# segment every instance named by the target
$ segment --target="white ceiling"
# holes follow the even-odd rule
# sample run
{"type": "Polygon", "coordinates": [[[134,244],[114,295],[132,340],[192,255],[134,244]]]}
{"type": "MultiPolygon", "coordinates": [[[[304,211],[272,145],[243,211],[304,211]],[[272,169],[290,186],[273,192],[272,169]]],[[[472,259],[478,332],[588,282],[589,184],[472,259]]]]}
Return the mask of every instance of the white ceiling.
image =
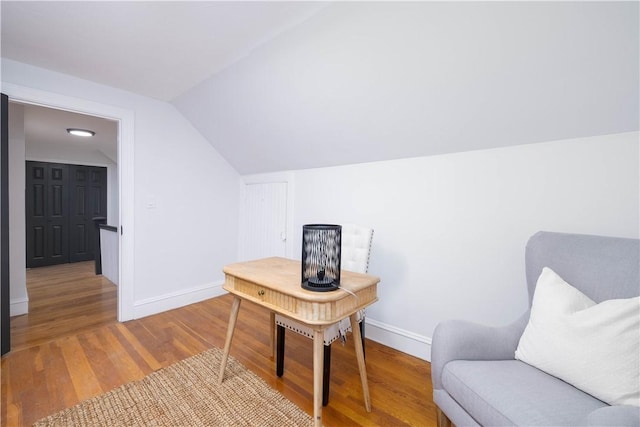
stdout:
{"type": "Polygon", "coordinates": [[[467,151],[639,130],[639,2],[264,2],[16,2],[0,1],[3,57],[171,102],[237,171],[244,174],[328,166],[467,151]]]}
{"type": "Polygon", "coordinates": [[[98,152],[117,165],[117,143],[118,125],[115,121],[77,113],[28,104],[22,104],[24,113],[25,141],[27,152],[46,153],[47,158],[37,160],[55,160],[52,153],[59,152],[69,152],[66,150],[74,150],[77,158],[83,158],[82,153],[87,153],[86,158],[95,158],[94,152],[98,152]],[[67,128],[76,128],[90,130],[96,132],[93,137],[80,137],[72,135],[67,132],[67,128]]]}
{"type": "Polygon", "coordinates": [[[256,50],[253,54],[225,69],[175,99],[173,103],[237,170],[244,174],[312,168],[435,155],[618,133],[638,130],[639,51],[638,2],[336,2],[316,13],[313,17],[256,50]]]}
{"type": "MultiPolygon", "coordinates": [[[[305,19],[327,4],[319,2],[107,2],[4,1],[0,2],[1,20],[1,51],[2,57],[71,75],[161,100],[169,101],[228,65],[247,55],[255,48],[281,32],[305,19]]],[[[117,164],[117,123],[91,116],[24,104],[26,146],[41,147],[43,152],[72,149],[79,151],[98,151],[117,164]],[[96,136],[87,139],[71,136],[66,131],[67,126],[95,130],[96,136]]]]}
{"type": "Polygon", "coordinates": [[[176,1],[110,2],[79,1],[69,2],[47,1],[3,1],[1,2],[2,34],[2,56],[21,62],[72,75],[162,100],[169,101],[223,68],[249,54],[252,50],[288,28],[299,23],[326,5],[319,2],[274,2],[176,1]]]}

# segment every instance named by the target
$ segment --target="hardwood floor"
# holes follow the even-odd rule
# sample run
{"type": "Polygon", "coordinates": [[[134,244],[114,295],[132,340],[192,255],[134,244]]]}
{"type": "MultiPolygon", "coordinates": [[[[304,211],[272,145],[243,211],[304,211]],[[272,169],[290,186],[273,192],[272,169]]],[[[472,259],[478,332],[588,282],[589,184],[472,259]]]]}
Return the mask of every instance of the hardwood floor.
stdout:
{"type": "MultiPolygon", "coordinates": [[[[57,306],[68,305],[69,312],[78,311],[80,318],[74,322],[70,317],[54,315],[47,323],[45,314],[33,312],[37,319],[16,326],[16,334],[22,334],[20,345],[2,358],[2,426],[28,426],[38,419],[131,381],[142,378],[154,371],[212,347],[223,347],[232,298],[226,295],[141,319],[120,323],[102,312],[99,307],[112,307],[114,295],[100,287],[99,293],[104,297],[103,305],[91,299],[76,299],[77,294],[69,290],[58,292],[43,283],[42,288],[51,288],[50,297],[57,300],[57,306]],[[46,322],[50,331],[58,331],[61,335],[54,339],[43,338],[46,322]],[[63,294],[72,298],[66,303],[63,294]],[[75,331],[69,324],[80,327],[75,331]],[[81,309],[86,302],[90,307],[81,309]]],[[[433,405],[429,363],[402,353],[367,339],[366,359],[373,410],[368,414],[364,408],[353,342],[350,338],[345,346],[335,342],[332,349],[331,393],[329,405],[323,409],[323,420],[326,426],[436,426],[435,410],[433,405]]],[[[288,333],[286,343],[285,372],[282,378],[275,376],[275,361],[271,358],[269,334],[269,313],[263,308],[245,301],[241,306],[231,351],[231,355],[308,413],[313,414],[312,391],[312,342],[300,335],[288,333]]]]}
{"type": "Polygon", "coordinates": [[[95,275],[94,261],[83,262],[28,269],[26,281],[29,298],[29,314],[11,318],[11,347],[13,351],[40,344],[56,339],[117,321],[117,287],[111,282],[102,276],[95,275]]]}

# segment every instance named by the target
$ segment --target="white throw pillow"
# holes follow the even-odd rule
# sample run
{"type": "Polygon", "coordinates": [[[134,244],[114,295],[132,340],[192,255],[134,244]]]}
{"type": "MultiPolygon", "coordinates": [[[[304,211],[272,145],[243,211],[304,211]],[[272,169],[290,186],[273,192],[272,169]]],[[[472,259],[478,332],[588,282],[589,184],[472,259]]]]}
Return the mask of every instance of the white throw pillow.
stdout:
{"type": "Polygon", "coordinates": [[[604,301],[598,304],[567,283],[552,270],[545,267],[538,279],[533,299],[530,318],[515,353],[516,358],[562,380],[610,405],[629,405],[640,406],[640,297],[604,301]]]}

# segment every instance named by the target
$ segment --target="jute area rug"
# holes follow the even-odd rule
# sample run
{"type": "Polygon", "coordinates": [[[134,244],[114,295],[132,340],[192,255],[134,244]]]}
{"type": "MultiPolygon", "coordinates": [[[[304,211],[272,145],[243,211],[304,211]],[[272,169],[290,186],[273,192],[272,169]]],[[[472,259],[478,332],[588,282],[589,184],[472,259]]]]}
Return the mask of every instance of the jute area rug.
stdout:
{"type": "Polygon", "coordinates": [[[230,356],[222,386],[217,384],[218,370],[221,362],[222,350],[214,348],[157,371],[140,380],[122,386],[106,393],[85,401],[75,406],[37,421],[33,426],[228,426],[312,426],[312,417],[303,411],[230,356]]]}

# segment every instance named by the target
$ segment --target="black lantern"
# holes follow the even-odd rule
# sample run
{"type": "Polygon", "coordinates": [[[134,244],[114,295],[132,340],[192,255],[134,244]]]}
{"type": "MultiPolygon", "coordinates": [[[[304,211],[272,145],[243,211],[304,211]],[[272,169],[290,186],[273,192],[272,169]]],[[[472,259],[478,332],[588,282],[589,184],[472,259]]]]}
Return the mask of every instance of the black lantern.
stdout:
{"type": "Polygon", "coordinates": [[[303,225],[302,246],[302,287],[307,290],[323,292],[337,290],[340,283],[341,255],[341,231],[342,227],[340,225],[318,224],[311,224],[307,225],[303,225]]]}

